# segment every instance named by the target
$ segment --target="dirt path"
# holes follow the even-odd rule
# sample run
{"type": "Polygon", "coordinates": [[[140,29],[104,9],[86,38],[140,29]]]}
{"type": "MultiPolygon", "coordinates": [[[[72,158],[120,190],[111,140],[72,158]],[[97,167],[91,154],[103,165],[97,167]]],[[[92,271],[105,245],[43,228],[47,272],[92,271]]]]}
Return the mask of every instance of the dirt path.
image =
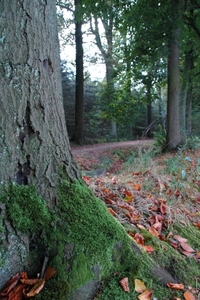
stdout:
{"type": "Polygon", "coordinates": [[[71,148],[73,156],[74,155],[81,154],[91,152],[97,153],[99,154],[104,151],[118,148],[122,148],[135,146],[150,145],[154,143],[154,140],[152,139],[144,140],[135,140],[120,142],[106,143],[102,144],[86,145],[82,146],[78,146],[74,144],[71,144],[71,148]]]}

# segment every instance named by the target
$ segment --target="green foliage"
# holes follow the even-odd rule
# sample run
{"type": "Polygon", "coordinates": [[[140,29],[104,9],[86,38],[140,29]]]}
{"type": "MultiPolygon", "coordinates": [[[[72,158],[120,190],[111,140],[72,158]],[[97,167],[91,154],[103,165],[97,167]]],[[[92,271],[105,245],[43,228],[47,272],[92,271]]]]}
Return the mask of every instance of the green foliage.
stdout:
{"type": "Polygon", "coordinates": [[[181,148],[186,149],[191,149],[196,150],[200,148],[200,138],[197,136],[192,136],[185,138],[184,142],[181,148]]]}
{"type": "Polygon", "coordinates": [[[40,300],[65,300],[68,298],[66,298],[69,293],[69,284],[65,281],[60,280],[56,279],[52,279],[46,283],[43,289],[35,298],[35,299],[40,300]]]}
{"type": "Polygon", "coordinates": [[[163,151],[165,149],[166,145],[166,132],[163,126],[159,124],[158,129],[155,133],[154,131],[155,145],[158,149],[157,151],[160,152],[158,151],[163,151]]]}
{"type": "Polygon", "coordinates": [[[11,222],[15,228],[17,230],[23,233],[35,233],[40,231],[48,225],[50,221],[50,214],[45,202],[38,196],[34,187],[30,186],[17,185],[9,184],[8,187],[1,189],[0,199],[0,203],[5,203],[7,211],[8,217],[11,222]]]}

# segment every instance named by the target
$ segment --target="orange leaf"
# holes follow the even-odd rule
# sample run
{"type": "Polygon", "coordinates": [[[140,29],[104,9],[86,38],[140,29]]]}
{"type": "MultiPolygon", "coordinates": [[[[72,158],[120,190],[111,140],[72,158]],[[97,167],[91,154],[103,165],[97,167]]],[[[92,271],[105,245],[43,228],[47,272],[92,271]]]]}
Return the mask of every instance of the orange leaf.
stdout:
{"type": "Polygon", "coordinates": [[[41,279],[37,278],[33,279],[25,278],[26,279],[21,279],[20,281],[25,284],[32,285],[34,285],[38,283],[41,279]]]}
{"type": "Polygon", "coordinates": [[[112,208],[109,207],[107,208],[110,214],[114,216],[115,214],[116,216],[116,214],[112,208]]]}
{"type": "Polygon", "coordinates": [[[124,291],[129,293],[130,292],[129,288],[128,277],[126,277],[120,280],[120,284],[122,287],[124,291]]]}
{"type": "Polygon", "coordinates": [[[200,229],[200,221],[199,221],[195,223],[192,224],[199,229],[200,229]]]}
{"type": "Polygon", "coordinates": [[[173,283],[167,283],[167,286],[170,288],[180,290],[184,290],[184,285],[183,284],[173,283]]]}
{"type": "Polygon", "coordinates": [[[196,300],[196,299],[192,293],[188,291],[186,291],[183,296],[184,296],[185,300],[196,300]]]}
{"type": "Polygon", "coordinates": [[[140,279],[135,279],[135,291],[139,293],[143,293],[146,289],[146,287],[143,281],[139,280],[140,279]]]}
{"type": "Polygon", "coordinates": [[[147,246],[143,246],[144,249],[149,253],[150,253],[154,252],[154,248],[148,245],[147,246]]]}
{"type": "Polygon", "coordinates": [[[9,294],[7,299],[10,300],[20,300],[24,299],[24,291],[27,286],[27,285],[22,283],[18,285],[14,287],[14,288],[9,294]]]}
{"type": "Polygon", "coordinates": [[[44,278],[46,281],[53,277],[56,272],[56,270],[50,266],[49,265],[46,269],[45,273],[44,278]]]}
{"type": "Polygon", "coordinates": [[[159,233],[158,232],[155,228],[151,227],[150,226],[148,230],[153,236],[158,237],[159,237],[159,233]]]}
{"type": "Polygon", "coordinates": [[[2,296],[7,296],[12,289],[17,285],[20,279],[20,277],[21,277],[19,273],[18,273],[14,275],[11,279],[7,281],[2,290],[0,294],[2,296]]]}
{"type": "Polygon", "coordinates": [[[144,238],[140,233],[136,233],[134,236],[134,240],[140,245],[144,245],[144,238]]]}
{"type": "Polygon", "coordinates": [[[149,290],[144,291],[143,293],[138,296],[138,299],[143,300],[150,300],[152,296],[152,290],[149,289],[149,290]]]}
{"type": "Polygon", "coordinates": [[[185,251],[190,252],[195,252],[195,250],[189,246],[186,242],[181,242],[181,244],[180,242],[181,246],[185,251]]]}
{"type": "Polygon", "coordinates": [[[40,279],[40,281],[35,285],[33,287],[30,291],[30,292],[26,294],[26,296],[27,298],[36,296],[42,289],[43,288],[45,283],[45,279],[40,279]]]}
{"type": "Polygon", "coordinates": [[[138,191],[142,190],[141,189],[141,185],[139,184],[133,184],[133,188],[138,191]]]}

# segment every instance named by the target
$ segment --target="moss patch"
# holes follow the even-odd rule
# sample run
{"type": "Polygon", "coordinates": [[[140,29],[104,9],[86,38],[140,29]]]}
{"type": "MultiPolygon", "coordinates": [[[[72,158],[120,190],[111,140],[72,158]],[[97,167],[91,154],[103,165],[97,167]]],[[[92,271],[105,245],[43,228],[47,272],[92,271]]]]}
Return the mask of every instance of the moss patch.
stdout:
{"type": "Polygon", "coordinates": [[[9,184],[9,186],[1,190],[0,197],[0,203],[5,203],[7,212],[8,218],[11,222],[14,228],[22,233],[35,233],[39,231],[43,228],[46,228],[50,221],[50,214],[46,206],[46,204],[37,194],[34,187],[32,186],[17,185],[9,184]]]}
{"type": "MultiPolygon", "coordinates": [[[[38,196],[33,187],[9,185],[7,189],[1,189],[0,201],[5,204],[8,219],[16,230],[25,233],[29,232],[31,236],[30,253],[30,263],[39,264],[41,268],[40,258],[45,255],[49,257],[49,264],[56,269],[57,273],[51,281],[47,283],[43,291],[35,299],[58,300],[69,299],[74,292],[89,282],[101,282],[101,287],[97,299],[107,299],[122,300],[137,299],[138,294],[134,290],[134,279],[142,279],[148,288],[153,290],[153,296],[159,299],[172,299],[175,295],[180,297],[179,292],[172,292],[167,288],[161,285],[158,278],[153,277],[151,271],[153,260],[168,270],[174,276],[178,274],[177,280],[187,284],[188,282],[193,283],[198,275],[197,264],[196,262],[182,256],[169,245],[157,239],[144,230],[145,243],[153,246],[155,251],[151,256],[146,253],[139,254],[134,252],[131,246],[131,240],[124,228],[115,218],[111,216],[103,202],[94,196],[85,183],[76,181],[71,183],[64,179],[57,188],[57,204],[54,210],[49,210],[43,200],[38,196]],[[118,282],[124,277],[129,277],[131,294],[125,293],[118,282]]],[[[199,237],[199,233],[195,231],[191,246],[196,247],[195,237],[199,237]]],[[[192,233],[187,228],[188,236],[192,233]]]]}

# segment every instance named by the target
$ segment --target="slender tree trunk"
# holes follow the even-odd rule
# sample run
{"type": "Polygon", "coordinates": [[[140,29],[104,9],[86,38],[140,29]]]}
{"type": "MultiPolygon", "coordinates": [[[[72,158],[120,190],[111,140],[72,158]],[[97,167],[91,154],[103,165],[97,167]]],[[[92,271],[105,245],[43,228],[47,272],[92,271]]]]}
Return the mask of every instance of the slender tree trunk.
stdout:
{"type": "Polygon", "coordinates": [[[151,137],[151,130],[152,116],[152,112],[151,97],[151,78],[149,75],[147,83],[147,104],[148,102],[147,107],[147,124],[149,128],[148,133],[147,131],[147,136],[150,137],[151,137]]]}
{"type": "Polygon", "coordinates": [[[76,49],[76,76],[75,105],[75,141],[79,144],[83,144],[84,140],[84,103],[83,88],[84,84],[83,75],[83,50],[82,29],[82,15],[81,11],[82,7],[82,0],[75,0],[75,13],[76,23],[75,27],[76,27],[75,31],[76,49]]]}
{"type": "Polygon", "coordinates": [[[192,102],[193,96],[192,83],[190,78],[189,83],[189,85],[187,93],[186,106],[186,132],[187,136],[191,136],[192,132],[192,102]]]}
{"type": "MultiPolygon", "coordinates": [[[[167,111],[167,148],[171,150],[175,148],[179,145],[181,141],[180,134],[180,130],[179,107],[179,75],[180,77],[179,70],[179,48],[178,39],[174,40],[175,39],[170,39],[169,44],[168,70],[168,88],[167,111]]],[[[176,33],[177,37],[179,33],[177,29],[176,33]]]]}
{"type": "MultiPolygon", "coordinates": [[[[190,72],[193,66],[193,62],[192,51],[188,51],[190,52],[185,53],[185,57],[183,75],[182,86],[180,96],[180,118],[181,132],[183,136],[187,134],[186,123],[188,122],[186,121],[188,113],[187,100],[188,96],[187,96],[190,92],[191,86],[190,88],[191,83],[190,80],[190,72]]],[[[190,103],[189,106],[190,108],[190,103]]]]}

